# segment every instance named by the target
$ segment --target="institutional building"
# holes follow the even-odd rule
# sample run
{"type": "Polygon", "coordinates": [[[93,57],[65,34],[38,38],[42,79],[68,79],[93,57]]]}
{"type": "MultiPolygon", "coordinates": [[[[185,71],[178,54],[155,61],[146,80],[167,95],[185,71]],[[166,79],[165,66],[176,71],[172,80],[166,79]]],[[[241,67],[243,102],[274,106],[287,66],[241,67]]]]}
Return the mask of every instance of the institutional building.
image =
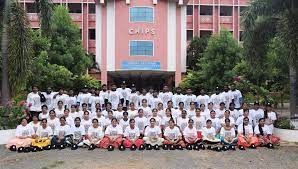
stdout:
{"type": "MultiPolygon", "coordinates": [[[[124,80],[129,84],[134,83],[139,87],[144,86],[152,86],[156,88],[160,88],[162,84],[174,85],[178,85],[186,71],[187,67],[186,62],[186,51],[188,42],[195,36],[210,36],[211,34],[219,32],[222,28],[228,29],[238,41],[241,41],[242,30],[240,26],[241,11],[243,11],[248,4],[250,0],[52,0],[55,5],[63,4],[67,6],[71,16],[75,23],[77,23],[81,30],[82,42],[84,47],[90,54],[94,54],[100,69],[99,77],[102,83],[118,83],[124,80]]],[[[39,26],[37,11],[34,5],[34,0],[19,0],[27,11],[32,28],[38,28],[39,26]]]]}

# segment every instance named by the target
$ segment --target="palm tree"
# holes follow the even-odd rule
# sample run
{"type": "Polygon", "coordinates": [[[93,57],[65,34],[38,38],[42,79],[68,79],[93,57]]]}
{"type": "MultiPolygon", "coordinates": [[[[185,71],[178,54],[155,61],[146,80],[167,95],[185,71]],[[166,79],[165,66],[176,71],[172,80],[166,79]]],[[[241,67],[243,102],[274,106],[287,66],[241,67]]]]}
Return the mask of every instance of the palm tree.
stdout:
{"type": "Polygon", "coordinates": [[[35,0],[36,7],[38,12],[39,12],[40,26],[41,31],[41,35],[44,36],[48,37],[51,33],[50,25],[53,9],[53,5],[52,0],[35,0]]]}
{"type": "Polygon", "coordinates": [[[296,108],[297,82],[298,46],[298,1],[296,0],[251,0],[251,6],[245,11],[243,15],[244,37],[244,47],[246,52],[246,56],[248,60],[252,65],[256,66],[260,66],[265,58],[265,54],[267,53],[268,45],[272,38],[276,37],[280,38],[286,48],[286,52],[283,59],[287,60],[289,68],[290,86],[290,108],[291,116],[298,114],[298,110],[296,108]]]}

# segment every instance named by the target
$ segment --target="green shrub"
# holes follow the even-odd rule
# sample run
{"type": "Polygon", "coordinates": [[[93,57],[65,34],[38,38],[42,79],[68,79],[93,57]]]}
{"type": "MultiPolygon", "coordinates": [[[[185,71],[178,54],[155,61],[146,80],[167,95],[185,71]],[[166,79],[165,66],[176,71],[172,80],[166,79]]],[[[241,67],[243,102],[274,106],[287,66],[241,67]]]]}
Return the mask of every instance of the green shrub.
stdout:
{"type": "Polygon", "coordinates": [[[293,130],[295,128],[294,125],[292,125],[290,120],[287,118],[283,117],[278,119],[277,119],[274,124],[274,125],[276,128],[285,129],[289,129],[293,130]]]}

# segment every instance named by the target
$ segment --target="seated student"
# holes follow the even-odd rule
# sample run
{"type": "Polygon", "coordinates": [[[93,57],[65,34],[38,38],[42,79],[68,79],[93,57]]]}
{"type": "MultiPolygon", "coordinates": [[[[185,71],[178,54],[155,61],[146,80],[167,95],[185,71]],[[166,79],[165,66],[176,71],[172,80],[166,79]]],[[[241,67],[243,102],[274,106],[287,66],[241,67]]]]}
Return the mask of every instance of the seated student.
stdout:
{"type": "Polygon", "coordinates": [[[210,118],[208,119],[210,119],[212,123],[212,126],[215,130],[217,135],[218,134],[219,134],[221,128],[221,124],[220,119],[216,117],[216,112],[213,110],[211,110],[210,113],[210,118]]]}
{"type": "Polygon", "coordinates": [[[87,139],[86,139],[82,142],[85,142],[83,143],[89,146],[92,144],[93,144],[97,147],[100,147],[101,140],[102,140],[104,135],[103,130],[101,126],[99,126],[98,119],[96,119],[96,118],[92,120],[92,127],[91,125],[88,129],[87,139]]]}
{"type": "Polygon", "coordinates": [[[182,110],[182,112],[181,117],[178,117],[177,120],[177,125],[180,129],[182,133],[186,127],[187,127],[189,118],[187,118],[187,114],[186,110],[182,110]]]}
{"type": "Polygon", "coordinates": [[[38,120],[47,119],[49,117],[48,110],[48,109],[47,105],[44,105],[40,108],[42,108],[42,112],[40,113],[38,118],[40,119],[38,120]]]}
{"type": "Polygon", "coordinates": [[[265,118],[261,118],[260,120],[259,118],[259,124],[256,126],[255,127],[254,131],[256,136],[257,136],[259,144],[257,145],[264,146],[265,146],[269,144],[270,143],[274,145],[278,145],[280,140],[280,138],[272,134],[272,132],[268,126],[269,125],[265,125],[265,118]]]}
{"type": "Polygon", "coordinates": [[[238,117],[237,121],[236,122],[236,126],[238,126],[244,123],[243,122],[243,121],[246,116],[249,120],[249,125],[252,125],[253,123],[252,119],[248,118],[251,117],[250,114],[249,109],[244,109],[243,112],[243,116],[238,117]]]}
{"type": "Polygon", "coordinates": [[[41,148],[43,147],[47,147],[45,146],[51,145],[51,139],[53,135],[53,132],[50,126],[47,125],[47,119],[43,119],[41,120],[41,124],[38,128],[36,132],[36,137],[33,141],[32,139],[32,146],[36,146],[41,148]]]}
{"type": "Polygon", "coordinates": [[[225,126],[225,119],[229,119],[230,121],[230,125],[233,127],[235,127],[235,123],[234,118],[230,116],[230,111],[229,110],[225,110],[224,115],[223,119],[222,117],[221,120],[221,125],[222,127],[225,126]]]}
{"type": "Polygon", "coordinates": [[[151,146],[160,145],[158,146],[162,145],[162,144],[164,140],[162,137],[162,135],[161,130],[159,126],[155,126],[156,121],[154,120],[156,119],[152,118],[150,120],[150,125],[145,128],[144,136],[143,140],[144,140],[146,144],[150,144],[151,146]]]}
{"type": "Polygon", "coordinates": [[[209,144],[220,143],[221,141],[220,139],[216,138],[216,131],[214,127],[212,127],[212,122],[209,118],[206,122],[206,126],[205,127],[204,126],[202,131],[203,141],[209,144]]]}
{"type": "Polygon", "coordinates": [[[72,143],[77,145],[79,146],[83,146],[84,143],[83,142],[84,139],[86,134],[85,129],[83,125],[81,125],[81,119],[78,117],[76,117],[74,121],[74,125],[71,127],[73,135],[73,141],[72,143]]]}
{"type": "Polygon", "coordinates": [[[34,115],[33,114],[32,121],[29,123],[30,127],[31,125],[34,131],[34,134],[36,134],[36,132],[39,126],[40,126],[40,122],[38,121],[38,117],[34,115]]]}
{"type": "Polygon", "coordinates": [[[215,110],[216,112],[216,116],[217,114],[216,118],[217,117],[220,119],[224,117],[224,112],[226,111],[225,104],[226,103],[222,102],[221,101],[220,106],[219,108],[215,110]]]}
{"type": "MultiPolygon", "coordinates": [[[[242,146],[246,148],[247,148],[253,145],[255,146],[258,145],[258,141],[257,137],[254,137],[254,134],[253,129],[251,124],[249,124],[249,119],[248,117],[244,117],[243,119],[243,123],[238,125],[238,146],[242,146]]],[[[245,110],[244,113],[245,115],[245,110]]]]}
{"type": "Polygon", "coordinates": [[[21,124],[17,126],[15,134],[16,138],[15,138],[11,140],[6,144],[6,148],[8,148],[8,149],[12,146],[16,146],[16,148],[23,147],[30,147],[31,143],[32,143],[32,139],[34,136],[34,131],[32,127],[32,126],[27,123],[27,119],[22,117],[21,124]]]}
{"type": "Polygon", "coordinates": [[[231,119],[227,118],[225,120],[225,125],[221,128],[220,133],[220,138],[222,143],[228,145],[235,145],[237,142],[237,138],[236,136],[234,127],[231,125],[230,120],[231,119]]]}
{"type": "Polygon", "coordinates": [[[62,145],[66,145],[66,143],[70,144],[72,139],[72,132],[70,126],[66,124],[66,119],[63,115],[61,118],[60,116],[60,125],[59,125],[55,127],[54,135],[51,141],[51,144],[54,145],[58,146],[62,145]]]}
{"type": "Polygon", "coordinates": [[[128,112],[124,111],[123,113],[123,117],[120,121],[119,124],[123,130],[123,134],[125,129],[125,128],[130,125],[129,124],[128,112]]]}
{"type": "Polygon", "coordinates": [[[155,108],[153,108],[152,111],[152,119],[153,117],[156,121],[156,126],[157,126],[161,127],[162,123],[162,119],[159,115],[158,117],[158,110],[155,108]]]}
{"type": "Polygon", "coordinates": [[[95,115],[91,118],[93,119],[97,119],[98,121],[99,126],[104,129],[103,130],[104,132],[105,128],[107,119],[102,115],[102,113],[101,109],[97,109],[95,115]]]}
{"type": "Polygon", "coordinates": [[[148,105],[148,100],[146,99],[142,99],[142,102],[140,107],[139,108],[139,109],[143,109],[144,116],[147,118],[150,118],[152,115],[152,111],[150,107],[148,105]]]}
{"type": "Polygon", "coordinates": [[[47,124],[48,122],[48,127],[49,125],[54,133],[56,126],[59,126],[60,125],[60,121],[59,120],[56,116],[56,114],[54,110],[50,110],[49,114],[49,118],[47,124]]]}
{"type": "Polygon", "coordinates": [[[197,108],[196,110],[196,114],[193,118],[192,116],[192,120],[194,121],[194,126],[196,129],[198,137],[199,138],[201,139],[202,137],[202,132],[203,126],[204,126],[206,121],[205,116],[201,115],[201,109],[197,108]]]}
{"type": "Polygon", "coordinates": [[[189,118],[188,125],[184,130],[183,133],[184,139],[186,144],[195,144],[201,141],[201,138],[198,137],[197,129],[194,126],[194,120],[190,119],[189,118]]]}
{"type": "Polygon", "coordinates": [[[134,102],[130,102],[129,105],[129,110],[127,110],[128,114],[130,119],[134,119],[138,114],[138,111],[135,107],[135,103],[134,102]]]}
{"type": "Polygon", "coordinates": [[[143,140],[139,138],[140,134],[140,132],[138,128],[138,127],[135,126],[135,121],[134,119],[130,119],[129,122],[129,127],[128,125],[125,129],[124,135],[125,139],[123,143],[123,144],[126,148],[130,148],[134,143],[137,147],[138,148],[142,145],[144,144],[144,140],[143,140]]]}
{"type": "Polygon", "coordinates": [[[122,143],[122,139],[123,131],[120,125],[118,125],[118,120],[115,118],[113,118],[110,125],[106,128],[104,137],[100,143],[100,147],[107,149],[109,145],[111,145],[115,148],[118,148],[122,143]]]}
{"type": "Polygon", "coordinates": [[[182,136],[179,128],[175,126],[175,123],[173,119],[170,119],[169,122],[169,126],[167,127],[166,128],[164,132],[164,136],[165,140],[164,140],[163,144],[170,145],[175,145],[175,146],[179,145],[183,147],[184,149],[185,145],[185,144],[183,140],[182,141],[182,136]]]}
{"type": "Polygon", "coordinates": [[[124,112],[122,103],[119,103],[116,111],[114,111],[114,114],[113,112],[115,119],[116,117],[119,122],[123,117],[123,112],[124,112]]]}
{"type": "Polygon", "coordinates": [[[148,125],[147,122],[148,124],[148,119],[144,116],[143,109],[139,109],[138,112],[138,116],[135,118],[136,128],[137,126],[140,132],[140,136],[141,134],[143,137],[144,133],[144,130],[147,125],[148,125]]]}
{"type": "Polygon", "coordinates": [[[106,119],[105,128],[110,125],[111,125],[111,122],[114,117],[113,115],[113,111],[111,109],[110,111],[109,109],[108,114],[106,119]]]}
{"type": "Polygon", "coordinates": [[[165,111],[165,116],[162,117],[162,128],[163,130],[167,127],[169,126],[169,121],[170,119],[174,119],[174,122],[176,122],[176,117],[175,119],[172,115],[172,110],[169,108],[168,107],[165,111]]]}

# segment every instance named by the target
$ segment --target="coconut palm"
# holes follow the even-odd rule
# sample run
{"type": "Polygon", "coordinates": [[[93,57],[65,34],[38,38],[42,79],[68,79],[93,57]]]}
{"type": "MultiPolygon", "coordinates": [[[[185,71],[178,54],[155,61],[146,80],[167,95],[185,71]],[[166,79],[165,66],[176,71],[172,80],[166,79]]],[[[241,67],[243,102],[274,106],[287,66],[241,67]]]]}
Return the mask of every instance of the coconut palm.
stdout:
{"type": "Polygon", "coordinates": [[[246,52],[246,56],[248,60],[254,66],[262,66],[263,61],[267,52],[269,42],[275,37],[280,38],[286,48],[286,52],[283,58],[288,61],[290,82],[290,106],[291,116],[298,114],[298,110],[296,108],[297,82],[298,46],[298,0],[252,0],[250,6],[243,14],[242,22],[245,30],[244,33],[244,47],[246,52]]]}

